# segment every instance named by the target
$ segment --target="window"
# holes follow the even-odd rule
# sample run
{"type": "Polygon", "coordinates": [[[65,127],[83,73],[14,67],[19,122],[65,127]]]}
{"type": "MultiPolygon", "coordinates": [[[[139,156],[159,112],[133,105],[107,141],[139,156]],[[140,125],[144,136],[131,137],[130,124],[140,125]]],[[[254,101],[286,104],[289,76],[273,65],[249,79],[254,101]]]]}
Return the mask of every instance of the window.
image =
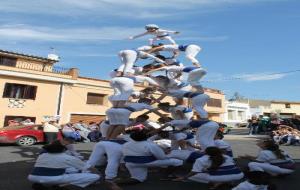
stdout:
{"type": "Polygon", "coordinates": [[[6,82],[3,94],[3,98],[8,98],[25,99],[30,99],[34,100],[36,98],[37,86],[25,85],[23,84],[7,83],[6,82]]]}
{"type": "Polygon", "coordinates": [[[222,106],[222,101],[223,100],[219,99],[210,98],[207,104],[207,106],[213,107],[217,107],[221,108],[222,106]]]}
{"type": "Polygon", "coordinates": [[[102,105],[104,104],[104,102],[106,96],[105,94],[89,93],[87,95],[87,102],[85,103],[89,104],[93,104],[102,105]]]}
{"type": "Polygon", "coordinates": [[[235,120],[235,111],[233,110],[228,110],[228,120],[235,120]]]}
{"type": "Polygon", "coordinates": [[[0,65],[9,66],[15,67],[16,65],[17,59],[15,58],[6,57],[0,56],[0,65]]]}
{"type": "Polygon", "coordinates": [[[286,105],[285,103],[285,108],[291,108],[291,106],[288,102],[286,105]]]}
{"type": "Polygon", "coordinates": [[[238,120],[242,121],[246,120],[246,116],[244,111],[238,111],[238,120]]]}
{"type": "Polygon", "coordinates": [[[8,126],[19,125],[19,123],[27,119],[30,119],[31,121],[31,122],[35,123],[36,119],[36,117],[32,117],[20,116],[5,116],[4,123],[4,127],[8,126]]]}

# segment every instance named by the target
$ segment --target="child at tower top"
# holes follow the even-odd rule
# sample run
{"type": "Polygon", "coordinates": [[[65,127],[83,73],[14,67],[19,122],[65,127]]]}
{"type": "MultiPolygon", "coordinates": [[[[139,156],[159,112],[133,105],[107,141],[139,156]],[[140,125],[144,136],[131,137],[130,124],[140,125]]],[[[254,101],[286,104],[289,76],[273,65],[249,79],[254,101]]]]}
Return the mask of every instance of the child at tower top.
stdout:
{"type": "Polygon", "coordinates": [[[171,44],[176,44],[176,43],[172,38],[170,35],[171,34],[179,34],[179,32],[177,31],[172,31],[161,29],[157,25],[153,24],[149,24],[145,26],[146,32],[143,33],[138,35],[132,36],[129,37],[130,40],[135,39],[149,34],[154,36],[153,38],[149,39],[149,44],[152,45],[153,45],[155,41],[160,40],[167,40],[171,42],[171,44]]]}

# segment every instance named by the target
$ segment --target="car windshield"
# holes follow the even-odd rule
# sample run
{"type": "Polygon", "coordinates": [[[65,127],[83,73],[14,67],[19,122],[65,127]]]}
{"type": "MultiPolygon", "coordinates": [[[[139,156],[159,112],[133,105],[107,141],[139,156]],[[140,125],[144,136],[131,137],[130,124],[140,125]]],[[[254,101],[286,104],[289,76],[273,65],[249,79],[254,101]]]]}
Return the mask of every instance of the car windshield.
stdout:
{"type": "Polygon", "coordinates": [[[21,129],[29,126],[24,125],[20,125],[18,126],[7,126],[1,129],[2,130],[6,131],[7,130],[16,130],[21,129]]]}

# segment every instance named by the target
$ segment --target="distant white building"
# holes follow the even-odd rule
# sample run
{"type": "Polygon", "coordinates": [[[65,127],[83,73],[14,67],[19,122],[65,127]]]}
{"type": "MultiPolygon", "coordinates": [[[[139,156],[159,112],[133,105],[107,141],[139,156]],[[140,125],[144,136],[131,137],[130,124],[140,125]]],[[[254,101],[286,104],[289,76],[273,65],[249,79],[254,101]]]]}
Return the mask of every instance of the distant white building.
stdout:
{"type": "Polygon", "coordinates": [[[225,101],[225,112],[223,116],[224,122],[224,123],[228,124],[233,125],[240,123],[244,123],[248,121],[247,120],[251,118],[251,116],[250,107],[248,103],[244,103],[233,101],[225,101]]]}

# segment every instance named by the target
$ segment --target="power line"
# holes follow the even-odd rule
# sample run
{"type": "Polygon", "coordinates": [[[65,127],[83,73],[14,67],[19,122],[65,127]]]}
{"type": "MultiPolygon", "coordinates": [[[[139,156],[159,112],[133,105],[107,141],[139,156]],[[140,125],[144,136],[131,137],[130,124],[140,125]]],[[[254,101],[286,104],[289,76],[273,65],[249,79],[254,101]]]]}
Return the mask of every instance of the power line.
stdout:
{"type": "MultiPolygon", "coordinates": [[[[239,80],[243,80],[252,78],[255,79],[255,75],[257,74],[247,74],[244,76],[232,76],[212,79],[206,80],[201,81],[204,82],[209,82],[207,83],[214,82],[228,81],[239,80]]],[[[300,69],[296,69],[296,70],[285,71],[279,72],[268,73],[262,74],[256,77],[259,77],[257,78],[268,76],[273,76],[278,75],[289,74],[293,73],[300,72],[300,69]]]]}

